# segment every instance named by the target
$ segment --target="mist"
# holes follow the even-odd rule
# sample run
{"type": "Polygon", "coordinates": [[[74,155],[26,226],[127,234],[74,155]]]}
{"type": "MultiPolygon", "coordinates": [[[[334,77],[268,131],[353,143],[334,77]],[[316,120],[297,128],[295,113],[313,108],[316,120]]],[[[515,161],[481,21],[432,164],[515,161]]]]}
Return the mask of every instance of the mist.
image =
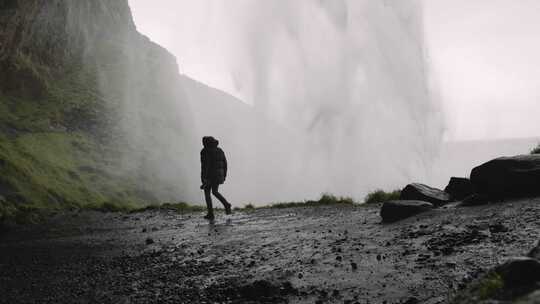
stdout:
{"type": "MultiPolygon", "coordinates": [[[[187,185],[179,195],[188,200],[200,200],[198,154],[201,136],[212,135],[219,139],[230,163],[228,181],[222,188],[234,202],[261,204],[271,202],[316,198],[322,193],[331,193],[361,200],[368,192],[377,189],[395,189],[412,180],[426,181],[430,178],[431,163],[437,156],[444,128],[444,119],[441,103],[430,95],[429,70],[426,64],[421,5],[416,1],[275,1],[269,2],[236,1],[206,3],[212,18],[206,26],[217,26],[225,36],[218,38],[228,43],[217,45],[223,55],[223,63],[231,75],[241,101],[182,76],[177,85],[182,92],[176,103],[184,105],[176,113],[189,133],[182,141],[168,135],[161,140],[159,150],[182,151],[177,158],[169,157],[166,162],[153,164],[170,173],[170,168],[178,169],[177,181],[187,185]]],[[[203,36],[214,31],[200,31],[200,40],[211,41],[215,38],[203,36]]],[[[182,58],[178,58],[180,72],[182,68],[182,58]]],[[[162,136],[155,133],[153,140],[162,136]]],[[[169,113],[170,109],[158,109],[169,113]]]]}

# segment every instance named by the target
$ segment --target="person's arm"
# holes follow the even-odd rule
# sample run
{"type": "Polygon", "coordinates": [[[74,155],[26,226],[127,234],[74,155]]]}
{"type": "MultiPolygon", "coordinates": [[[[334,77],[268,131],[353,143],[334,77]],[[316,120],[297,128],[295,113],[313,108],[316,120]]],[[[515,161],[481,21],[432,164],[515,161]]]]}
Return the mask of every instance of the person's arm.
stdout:
{"type": "Polygon", "coordinates": [[[226,179],[227,173],[228,165],[226,157],[224,152],[222,150],[223,155],[224,167],[224,176],[226,179]]]}
{"type": "Polygon", "coordinates": [[[208,176],[208,165],[207,156],[204,150],[204,149],[200,151],[201,165],[201,181],[203,184],[205,183],[208,176]]]}

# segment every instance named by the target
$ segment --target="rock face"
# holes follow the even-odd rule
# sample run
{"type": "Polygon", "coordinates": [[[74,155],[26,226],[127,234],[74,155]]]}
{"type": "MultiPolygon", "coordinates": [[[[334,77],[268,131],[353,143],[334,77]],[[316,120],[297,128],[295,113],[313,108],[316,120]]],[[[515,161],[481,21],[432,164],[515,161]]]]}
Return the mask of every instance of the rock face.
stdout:
{"type": "Polygon", "coordinates": [[[54,81],[58,74],[76,66],[82,67],[96,61],[105,48],[119,48],[127,43],[128,39],[134,39],[136,31],[127,1],[112,1],[99,0],[95,1],[35,0],[11,0],[0,2],[0,62],[3,72],[0,78],[0,89],[6,93],[24,97],[41,98],[46,96],[48,92],[48,82],[54,81]],[[52,73],[51,78],[47,79],[47,73],[52,73]]]}
{"type": "Polygon", "coordinates": [[[418,183],[414,183],[406,186],[401,192],[400,199],[403,200],[416,200],[428,202],[438,207],[443,205],[451,201],[449,194],[439,189],[433,188],[423,184],[418,183]]]}
{"type": "Polygon", "coordinates": [[[494,198],[507,198],[540,195],[540,154],[533,155],[523,155],[511,157],[503,157],[495,159],[474,168],[471,173],[471,181],[478,192],[494,198]]]}
{"type": "Polygon", "coordinates": [[[380,212],[383,222],[394,222],[417,214],[431,209],[435,206],[428,202],[423,201],[411,200],[401,200],[397,201],[390,201],[383,203],[380,212]]]}
{"type": "Polygon", "coordinates": [[[181,78],[175,58],[162,47],[152,42],[136,30],[127,0],[7,0],[0,2],[0,139],[0,195],[5,196],[9,204],[19,205],[23,202],[36,205],[75,206],[91,203],[99,204],[108,202],[147,203],[182,199],[181,194],[191,188],[178,176],[179,172],[190,171],[177,161],[189,143],[200,143],[190,133],[193,123],[182,87],[181,78]],[[172,147],[171,138],[178,144],[172,147]]]}
{"type": "Polygon", "coordinates": [[[449,194],[451,199],[459,201],[462,200],[475,193],[474,187],[469,178],[465,178],[457,177],[452,177],[449,182],[449,184],[445,187],[444,191],[449,194]]]}

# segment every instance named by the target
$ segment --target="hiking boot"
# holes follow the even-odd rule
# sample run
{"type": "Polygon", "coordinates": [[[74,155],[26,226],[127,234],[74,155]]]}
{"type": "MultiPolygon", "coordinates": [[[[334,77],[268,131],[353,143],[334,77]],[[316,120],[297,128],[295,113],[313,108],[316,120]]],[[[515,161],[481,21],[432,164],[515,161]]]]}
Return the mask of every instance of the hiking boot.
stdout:
{"type": "Polygon", "coordinates": [[[204,219],[210,220],[214,220],[215,218],[213,214],[208,214],[204,216],[204,219]]]}
{"type": "Polygon", "coordinates": [[[232,204],[226,204],[225,206],[224,204],[225,209],[225,213],[228,215],[232,214],[231,205],[232,204]]]}

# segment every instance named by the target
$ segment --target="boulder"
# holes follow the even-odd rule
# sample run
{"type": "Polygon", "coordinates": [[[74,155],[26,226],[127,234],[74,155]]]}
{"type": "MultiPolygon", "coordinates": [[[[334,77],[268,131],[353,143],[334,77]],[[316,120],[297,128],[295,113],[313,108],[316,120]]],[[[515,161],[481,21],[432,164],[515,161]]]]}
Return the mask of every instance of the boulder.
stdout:
{"type": "Polygon", "coordinates": [[[487,195],[493,198],[505,198],[531,196],[535,196],[540,195],[540,154],[534,155],[523,155],[511,157],[503,157],[495,159],[474,168],[471,172],[470,180],[478,193],[487,195]]]}
{"type": "Polygon", "coordinates": [[[452,177],[449,182],[444,191],[449,194],[452,200],[460,201],[475,193],[474,187],[469,178],[452,177]]]}
{"type": "Polygon", "coordinates": [[[527,257],[516,257],[508,261],[501,265],[496,268],[496,272],[501,276],[504,281],[506,286],[511,287],[526,286],[534,284],[540,280],[540,262],[535,259],[527,257]]]}
{"type": "Polygon", "coordinates": [[[536,304],[540,303],[540,290],[537,290],[525,296],[514,302],[512,303],[519,304],[536,304]]]}
{"type": "Polygon", "coordinates": [[[401,192],[400,196],[400,200],[414,200],[428,202],[438,207],[443,205],[451,201],[450,195],[442,190],[431,187],[423,184],[417,183],[413,183],[406,186],[401,192]]]}
{"type": "Polygon", "coordinates": [[[382,218],[383,222],[392,222],[400,220],[431,209],[435,206],[429,202],[414,200],[398,200],[396,201],[388,201],[383,204],[380,211],[380,215],[382,218]]]}

